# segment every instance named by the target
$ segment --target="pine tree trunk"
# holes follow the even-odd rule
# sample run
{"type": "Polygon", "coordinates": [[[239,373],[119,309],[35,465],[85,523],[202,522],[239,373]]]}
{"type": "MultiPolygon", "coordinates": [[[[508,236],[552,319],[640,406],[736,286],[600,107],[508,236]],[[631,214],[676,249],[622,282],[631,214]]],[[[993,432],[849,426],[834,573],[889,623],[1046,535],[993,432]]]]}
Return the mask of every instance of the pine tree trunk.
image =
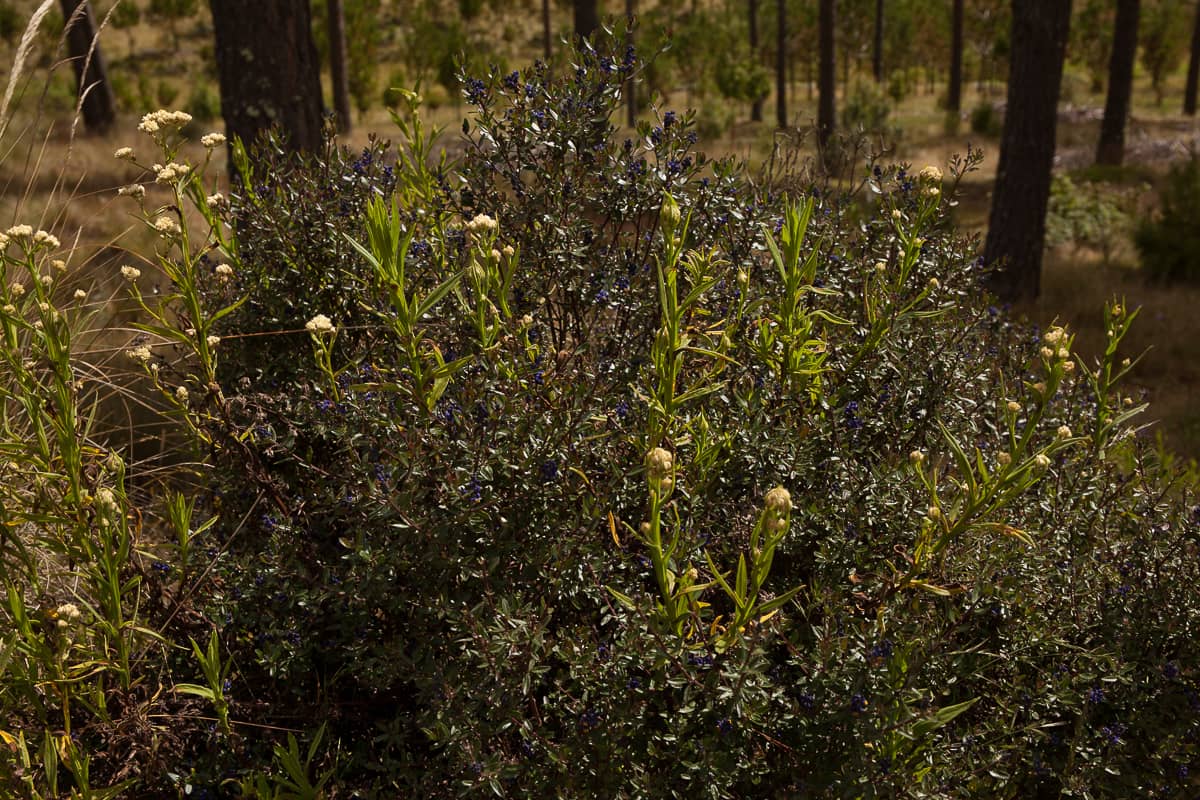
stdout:
{"type": "Polygon", "coordinates": [[[574,30],[576,38],[589,38],[599,28],[598,5],[598,0],[574,0],[574,30]]]}
{"type": "Polygon", "coordinates": [[[1197,96],[1200,85],[1200,3],[1198,3],[1195,18],[1191,43],[1191,48],[1185,92],[1184,113],[1189,116],[1195,116],[1197,108],[1197,96]]]}
{"type": "Polygon", "coordinates": [[[1006,113],[985,251],[985,262],[1001,267],[992,277],[992,287],[1003,301],[1029,300],[1038,297],[1044,244],[1045,220],[1054,159],[1057,111],[1070,18],[1071,0],[1013,0],[1010,66],[1006,113]]]}
{"type": "Polygon", "coordinates": [[[107,76],[106,66],[96,38],[96,28],[90,3],[85,0],[61,0],[61,6],[66,26],[67,47],[76,78],[78,97],[83,97],[81,111],[85,127],[89,132],[102,133],[110,128],[116,117],[114,92],[107,76]]]}
{"type": "Polygon", "coordinates": [[[777,0],[776,82],[776,105],[777,127],[786,128],[788,123],[787,104],[787,33],[786,0],[777,0]]]}
{"type": "Polygon", "coordinates": [[[552,56],[552,36],[551,15],[550,0],[543,0],[542,5],[542,18],[544,49],[544,58],[548,63],[552,56]]]}
{"type": "MultiPolygon", "coordinates": [[[[758,63],[759,57],[758,0],[748,0],[749,47],[751,59],[758,63]]],[[[761,98],[753,100],[751,111],[751,120],[755,122],[761,122],[763,118],[763,102],[761,98]]]]}
{"type": "Polygon", "coordinates": [[[305,0],[209,0],[213,21],[222,111],[230,141],[240,138],[249,149],[261,133],[276,124],[285,136],[287,146],[297,150],[312,151],[320,147],[322,140],[322,100],[317,53],[311,35],[309,3],[305,0]]]}
{"type": "Polygon", "coordinates": [[[1114,29],[1105,109],[1101,127],[1096,159],[1098,164],[1119,165],[1123,162],[1125,145],[1125,131],[1130,109],[1134,66],[1137,51],[1140,4],[1139,0],[1118,0],[1114,29]]]}
{"type": "Polygon", "coordinates": [[[822,151],[827,146],[835,128],[836,103],[835,98],[836,89],[835,38],[835,0],[820,0],[818,23],[819,55],[818,78],[818,140],[822,151]]]}
{"type": "Polygon", "coordinates": [[[952,16],[952,26],[951,59],[949,81],[947,92],[947,110],[954,112],[961,111],[963,75],[964,31],[964,0],[954,0],[952,16]]]}
{"type": "Polygon", "coordinates": [[[342,133],[349,132],[352,124],[346,37],[345,32],[345,20],[343,0],[327,0],[330,69],[335,111],[338,131],[342,133]]]}
{"type": "Polygon", "coordinates": [[[883,57],[884,35],[884,0],[876,0],[874,27],[872,70],[874,81],[878,84],[883,82],[883,57]]]}
{"type": "MultiPolygon", "coordinates": [[[[627,101],[627,123],[630,128],[636,128],[637,110],[636,85],[634,79],[630,77],[626,83],[627,101]]],[[[627,31],[625,41],[627,48],[634,48],[634,28],[636,9],[636,0],[626,0],[625,6],[627,31]]]]}

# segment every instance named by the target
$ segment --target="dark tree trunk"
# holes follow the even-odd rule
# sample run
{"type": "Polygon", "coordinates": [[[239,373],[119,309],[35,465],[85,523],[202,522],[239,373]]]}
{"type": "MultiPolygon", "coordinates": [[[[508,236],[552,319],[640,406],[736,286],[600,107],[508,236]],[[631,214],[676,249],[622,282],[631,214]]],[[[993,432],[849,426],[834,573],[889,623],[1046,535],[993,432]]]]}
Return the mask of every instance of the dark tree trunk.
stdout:
{"type": "Polygon", "coordinates": [[[330,67],[337,126],[339,132],[346,133],[350,131],[352,123],[345,29],[345,21],[343,0],[327,0],[330,67]]]}
{"type": "Polygon", "coordinates": [[[955,112],[961,111],[963,75],[964,31],[964,0],[953,0],[951,58],[948,89],[947,90],[947,110],[955,112]]]}
{"type": "Polygon", "coordinates": [[[550,0],[543,0],[542,5],[542,19],[544,46],[544,58],[548,63],[552,56],[552,36],[551,15],[550,0]]]}
{"type": "Polygon", "coordinates": [[[1098,164],[1119,165],[1123,162],[1125,145],[1125,130],[1130,108],[1134,67],[1137,49],[1140,0],[1118,0],[1109,68],[1109,76],[1104,114],[1101,127],[1096,159],[1098,164]]]}
{"type": "Polygon", "coordinates": [[[1185,92],[1184,113],[1189,116],[1195,116],[1197,108],[1197,102],[1198,86],[1200,86],[1200,3],[1198,3],[1195,18],[1191,43],[1190,55],[1185,92]]]}
{"type": "Polygon", "coordinates": [[[883,83],[883,57],[884,35],[884,0],[876,0],[874,27],[873,54],[872,67],[874,82],[883,83]]]}
{"type": "Polygon", "coordinates": [[[574,0],[574,30],[576,38],[589,38],[599,28],[598,5],[598,0],[574,0]]]}
{"type": "MultiPolygon", "coordinates": [[[[632,75],[626,83],[627,101],[627,123],[630,128],[636,127],[637,112],[636,85],[632,75]]],[[[634,26],[636,10],[636,0],[626,0],[625,6],[626,10],[626,44],[627,48],[634,48],[634,26]]]]}
{"type": "Polygon", "coordinates": [[[296,150],[315,151],[322,143],[322,105],[318,58],[311,36],[309,0],[209,0],[213,21],[222,111],[230,141],[240,138],[249,149],[261,132],[277,124],[286,137],[287,145],[296,150]]]}
{"type": "Polygon", "coordinates": [[[1058,102],[1070,22],[1071,0],[1013,0],[1010,66],[1005,119],[985,250],[985,262],[1001,266],[992,277],[992,287],[1001,299],[1008,302],[1036,298],[1039,293],[1047,206],[1053,166],[1058,102]]]}
{"type": "MultiPolygon", "coordinates": [[[[758,63],[759,56],[758,0],[748,0],[749,47],[751,59],[758,63]]],[[[761,122],[763,118],[763,98],[753,100],[751,111],[751,120],[755,122],[761,122]]]]}
{"type": "Polygon", "coordinates": [[[96,28],[90,4],[84,0],[60,0],[66,27],[67,47],[76,78],[78,96],[83,98],[81,110],[85,127],[89,132],[102,133],[107,131],[115,120],[115,99],[96,37],[96,28]]]}
{"type": "Polygon", "coordinates": [[[787,41],[786,0],[777,0],[777,31],[776,54],[776,104],[777,126],[781,128],[786,128],[788,123],[787,104],[787,41]]]}
{"type": "Polygon", "coordinates": [[[836,125],[836,106],[835,102],[836,84],[835,41],[835,0],[820,0],[818,23],[819,55],[818,78],[818,140],[822,151],[827,145],[836,125]]]}

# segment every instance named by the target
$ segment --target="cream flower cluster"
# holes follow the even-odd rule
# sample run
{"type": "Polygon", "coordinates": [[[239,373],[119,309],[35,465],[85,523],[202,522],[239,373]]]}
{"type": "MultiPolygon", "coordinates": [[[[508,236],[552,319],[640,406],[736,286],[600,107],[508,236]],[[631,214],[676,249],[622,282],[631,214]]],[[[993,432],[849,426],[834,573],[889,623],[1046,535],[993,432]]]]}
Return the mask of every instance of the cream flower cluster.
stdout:
{"type": "Polygon", "coordinates": [[[323,314],[318,314],[307,322],[305,327],[308,332],[320,335],[325,334],[331,334],[336,332],[336,328],[332,323],[329,317],[323,314]]]}
{"type": "Polygon", "coordinates": [[[498,224],[496,220],[487,214],[480,213],[467,223],[466,227],[469,232],[477,237],[488,233],[495,233],[498,229],[498,224]]]}
{"type": "Polygon", "coordinates": [[[162,236],[169,236],[181,233],[180,225],[172,218],[164,215],[157,218],[154,223],[154,227],[162,236]]]}
{"type": "Polygon", "coordinates": [[[154,134],[180,128],[186,125],[192,121],[192,116],[186,112],[178,111],[170,111],[161,109],[144,115],[138,127],[139,131],[150,134],[154,134]]]}
{"type": "Polygon", "coordinates": [[[152,169],[156,174],[156,182],[161,183],[168,183],[184,177],[192,170],[188,165],[173,162],[164,166],[157,164],[153,164],[152,169]]]}
{"type": "Polygon", "coordinates": [[[217,132],[212,132],[201,137],[201,144],[206,148],[210,150],[225,144],[227,140],[224,134],[217,132]]]}
{"type": "Polygon", "coordinates": [[[53,249],[58,249],[61,245],[59,239],[52,234],[44,230],[35,230],[28,224],[19,224],[10,227],[4,232],[0,234],[0,249],[7,247],[10,242],[15,241],[27,242],[35,246],[47,246],[53,249]]]}

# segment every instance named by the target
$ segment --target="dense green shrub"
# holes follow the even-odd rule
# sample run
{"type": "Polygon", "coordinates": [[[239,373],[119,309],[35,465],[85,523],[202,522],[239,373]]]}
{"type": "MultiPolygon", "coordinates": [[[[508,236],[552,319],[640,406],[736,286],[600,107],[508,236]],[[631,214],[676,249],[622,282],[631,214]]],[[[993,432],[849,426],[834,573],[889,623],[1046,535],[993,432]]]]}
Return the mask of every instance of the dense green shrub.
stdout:
{"type": "Polygon", "coordinates": [[[1161,194],[1161,204],[1157,213],[1142,219],[1135,230],[1134,241],[1140,255],[1142,267],[1150,278],[1167,282],[1200,280],[1200,171],[1200,160],[1193,156],[1186,161],[1171,168],[1161,194]]]}
{"type": "MultiPolygon", "coordinates": [[[[0,481],[5,533],[34,522],[62,533],[62,563],[81,565],[74,613],[49,591],[34,615],[35,584],[10,578],[11,661],[1,686],[7,746],[38,758],[0,775],[1,786],[47,786],[62,751],[68,780],[107,785],[138,775],[126,796],[316,796],[315,784],[354,797],[1190,797],[1200,733],[1196,524],[1190,493],[1133,438],[1120,343],[1135,313],[1108,306],[1109,350],[1093,369],[1074,355],[1069,331],[1032,331],[985,304],[975,246],[948,226],[945,197],[978,156],[956,163],[952,173],[871,166],[872,205],[796,176],[761,186],[732,161],[708,162],[696,151],[691,118],[666,111],[622,141],[609,123],[635,55],[588,51],[562,76],[543,66],[463,82],[471,106],[461,161],[437,164],[410,94],[398,145],[294,159],[270,148],[239,164],[243,179],[229,198],[212,192],[202,172],[175,168],[178,116],[152,119],[165,156],[156,176],[208,223],[185,231],[172,208],[142,207],[160,242],[143,270],[161,270],[165,294],[140,294],[139,269],[124,272],[146,315],[146,341],[130,348],[205,458],[201,503],[172,498],[162,512],[172,537],[131,554],[136,526],[120,460],[53,436],[6,440],[6,459],[44,465],[36,489],[0,481]]],[[[6,430],[75,430],[74,375],[53,366],[63,328],[44,295],[5,259],[6,430]]]]}
{"type": "Polygon", "coordinates": [[[1046,242],[1051,245],[1071,245],[1076,248],[1091,247],[1099,250],[1104,263],[1109,264],[1112,259],[1114,248],[1128,240],[1132,227],[1130,211],[1136,199],[1131,191],[1099,181],[1076,181],[1066,175],[1058,175],[1053,178],[1046,222],[1046,242]]]}
{"type": "Polygon", "coordinates": [[[975,106],[970,113],[970,126],[973,133],[995,138],[999,137],[1002,131],[1003,118],[994,105],[988,101],[984,101],[975,106]]]}
{"type": "Polygon", "coordinates": [[[861,131],[871,134],[886,134],[892,139],[899,139],[899,131],[893,128],[889,128],[888,123],[891,112],[891,104],[888,94],[876,83],[860,80],[846,99],[842,112],[843,127],[853,131],[861,131]]]}

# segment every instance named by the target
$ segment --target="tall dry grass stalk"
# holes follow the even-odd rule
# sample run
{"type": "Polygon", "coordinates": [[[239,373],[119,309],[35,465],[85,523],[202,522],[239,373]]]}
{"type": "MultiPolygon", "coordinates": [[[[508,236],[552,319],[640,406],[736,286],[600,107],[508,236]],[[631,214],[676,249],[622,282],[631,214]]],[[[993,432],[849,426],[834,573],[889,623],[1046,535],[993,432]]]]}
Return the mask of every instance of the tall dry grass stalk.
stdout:
{"type": "Polygon", "coordinates": [[[13,68],[3,98],[0,102],[0,144],[6,134],[10,120],[10,105],[17,85],[23,76],[25,63],[42,22],[54,4],[54,0],[44,0],[41,4],[33,13],[18,46],[14,59],[13,68]]]}

